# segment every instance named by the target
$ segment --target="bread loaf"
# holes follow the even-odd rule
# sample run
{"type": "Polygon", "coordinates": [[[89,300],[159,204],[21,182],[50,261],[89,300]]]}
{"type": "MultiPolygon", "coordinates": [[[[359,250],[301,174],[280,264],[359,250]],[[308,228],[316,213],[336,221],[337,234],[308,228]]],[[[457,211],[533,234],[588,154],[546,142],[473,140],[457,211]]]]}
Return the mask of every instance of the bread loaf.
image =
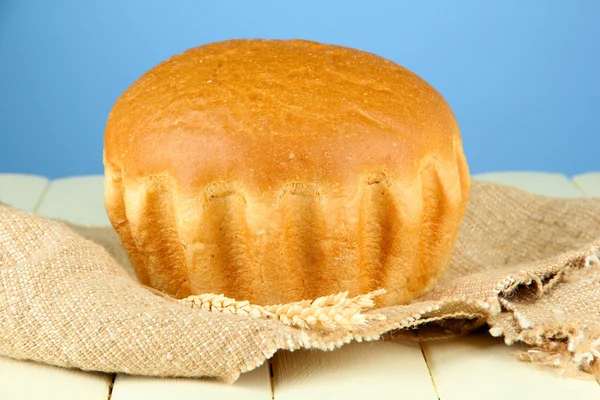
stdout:
{"type": "Polygon", "coordinates": [[[301,300],[344,291],[356,296],[383,287],[388,293],[380,299],[379,306],[406,303],[432,288],[446,271],[468,199],[470,180],[458,125],[449,105],[432,86],[402,66],[365,51],[301,40],[272,40],[246,39],[210,43],[178,54],[150,69],[120,96],[109,115],[104,138],[105,200],[109,219],[121,238],[140,282],[178,298],[201,293],[215,293],[259,304],[274,304],[301,300]]]}

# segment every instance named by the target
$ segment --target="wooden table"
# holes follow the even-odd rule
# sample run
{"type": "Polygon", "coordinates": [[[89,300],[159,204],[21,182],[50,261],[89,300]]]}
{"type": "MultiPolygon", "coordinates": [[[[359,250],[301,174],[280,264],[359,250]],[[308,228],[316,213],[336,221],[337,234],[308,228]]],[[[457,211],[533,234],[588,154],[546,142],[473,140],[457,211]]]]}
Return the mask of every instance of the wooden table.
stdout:
{"type": "MultiPolygon", "coordinates": [[[[0,399],[85,399],[94,400],[173,399],[329,399],[440,399],[444,400],[495,399],[600,399],[600,385],[594,380],[578,380],[562,377],[555,371],[518,361],[509,353],[511,349],[498,339],[482,333],[460,338],[424,344],[387,342],[354,343],[332,352],[313,351],[279,352],[265,365],[242,376],[234,385],[228,385],[204,379],[162,379],[82,372],[0,357],[0,399]]],[[[0,201],[28,211],[85,225],[109,225],[103,203],[103,182],[101,176],[82,176],[50,181],[42,177],[28,175],[0,174],[0,201]]],[[[534,193],[563,197],[600,196],[600,172],[584,174],[568,179],[565,175],[533,172],[504,172],[491,174],[475,175],[474,179],[497,182],[512,185],[534,193]]]]}

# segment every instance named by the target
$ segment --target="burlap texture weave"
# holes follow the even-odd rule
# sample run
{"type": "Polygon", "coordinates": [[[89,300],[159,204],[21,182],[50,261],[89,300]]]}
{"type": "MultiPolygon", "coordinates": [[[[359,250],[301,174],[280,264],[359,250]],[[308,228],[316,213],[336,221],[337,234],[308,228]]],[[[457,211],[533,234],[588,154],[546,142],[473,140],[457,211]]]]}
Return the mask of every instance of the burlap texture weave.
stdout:
{"type": "Polygon", "coordinates": [[[386,320],[373,319],[355,329],[305,329],[283,324],[280,320],[228,314],[188,307],[145,288],[134,279],[116,235],[110,228],[77,227],[0,205],[0,354],[61,366],[104,372],[167,376],[209,376],[232,382],[242,373],[258,366],[280,349],[312,348],[333,349],[353,340],[385,339],[387,335],[428,339],[466,332],[488,323],[491,335],[503,336],[507,343],[521,342],[531,346],[521,356],[531,361],[600,375],[600,199],[561,199],[532,195],[516,189],[488,183],[474,182],[470,202],[448,274],[435,290],[412,304],[368,311],[386,315],[386,320]]]}

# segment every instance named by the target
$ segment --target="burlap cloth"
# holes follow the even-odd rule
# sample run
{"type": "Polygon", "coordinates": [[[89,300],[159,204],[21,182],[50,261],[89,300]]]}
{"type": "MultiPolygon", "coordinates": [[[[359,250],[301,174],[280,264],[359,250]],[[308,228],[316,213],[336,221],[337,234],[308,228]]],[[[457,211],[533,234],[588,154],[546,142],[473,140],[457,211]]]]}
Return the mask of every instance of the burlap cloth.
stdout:
{"type": "Polygon", "coordinates": [[[562,199],[539,196],[496,184],[473,182],[471,198],[448,274],[435,290],[412,304],[363,312],[384,314],[387,319],[369,319],[353,328],[321,329],[286,325],[279,319],[239,315],[191,307],[160,295],[140,285],[133,277],[116,234],[109,228],[77,227],[0,205],[0,355],[86,370],[159,376],[214,377],[232,383],[243,372],[256,368],[279,349],[317,348],[333,349],[353,340],[385,340],[389,337],[428,339],[469,332],[486,324],[492,336],[502,336],[508,344],[520,342],[529,346],[520,356],[530,361],[600,376],[600,232],[600,198],[562,199]]]}

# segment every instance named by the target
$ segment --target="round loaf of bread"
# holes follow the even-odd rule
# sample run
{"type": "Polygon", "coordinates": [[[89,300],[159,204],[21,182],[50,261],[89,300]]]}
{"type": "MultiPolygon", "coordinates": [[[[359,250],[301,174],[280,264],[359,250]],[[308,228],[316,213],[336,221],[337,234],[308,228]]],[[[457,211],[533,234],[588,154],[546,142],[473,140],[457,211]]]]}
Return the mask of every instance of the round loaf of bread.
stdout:
{"type": "Polygon", "coordinates": [[[180,53],[150,69],[120,96],[108,117],[104,140],[105,201],[109,219],[119,235],[140,282],[179,299],[193,294],[214,293],[258,304],[276,304],[314,298],[343,291],[356,295],[382,288],[388,292],[376,303],[380,306],[406,303],[431,289],[447,269],[468,199],[470,179],[458,125],[449,105],[432,86],[402,66],[365,51],[301,40],[271,40],[245,39],[212,43],[180,53]]]}

